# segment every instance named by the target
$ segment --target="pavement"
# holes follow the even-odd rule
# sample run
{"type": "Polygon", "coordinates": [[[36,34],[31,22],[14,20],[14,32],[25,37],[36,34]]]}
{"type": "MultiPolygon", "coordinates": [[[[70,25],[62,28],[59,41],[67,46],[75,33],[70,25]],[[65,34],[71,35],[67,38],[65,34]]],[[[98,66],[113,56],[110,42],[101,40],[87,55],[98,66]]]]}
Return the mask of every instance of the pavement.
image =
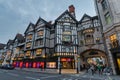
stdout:
{"type": "MultiPolygon", "coordinates": [[[[96,79],[103,80],[120,80],[120,75],[100,75],[97,73],[93,75],[90,73],[86,73],[85,71],[81,72],[78,73],[80,74],[77,74],[75,69],[62,69],[61,72],[61,74],[64,74],[69,75],[75,77],[89,78],[91,78],[91,80],[94,79],[98,80],[96,79]]],[[[59,74],[59,70],[55,69],[47,69],[43,70],[36,68],[25,68],[19,69],[21,68],[15,68],[16,70],[20,70],[34,72],[46,73],[55,74],[59,74]]]]}

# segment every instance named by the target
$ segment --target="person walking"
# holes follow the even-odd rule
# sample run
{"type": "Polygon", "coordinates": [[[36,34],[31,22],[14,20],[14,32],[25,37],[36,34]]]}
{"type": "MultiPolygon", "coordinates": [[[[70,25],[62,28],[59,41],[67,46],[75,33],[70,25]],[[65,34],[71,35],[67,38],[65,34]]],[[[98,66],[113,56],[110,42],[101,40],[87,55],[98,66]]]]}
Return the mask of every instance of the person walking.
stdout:
{"type": "Polygon", "coordinates": [[[95,68],[93,64],[92,64],[90,68],[91,70],[93,76],[94,74],[94,72],[95,68]]]}
{"type": "Polygon", "coordinates": [[[97,68],[99,75],[102,75],[102,65],[98,64],[97,67],[97,68]]]}

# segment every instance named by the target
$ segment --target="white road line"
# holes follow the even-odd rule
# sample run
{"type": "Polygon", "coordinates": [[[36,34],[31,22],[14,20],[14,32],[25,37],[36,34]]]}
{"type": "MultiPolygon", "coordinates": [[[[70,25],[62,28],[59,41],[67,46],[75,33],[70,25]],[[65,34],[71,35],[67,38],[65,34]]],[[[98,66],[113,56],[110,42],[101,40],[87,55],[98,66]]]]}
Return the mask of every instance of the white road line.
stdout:
{"type": "Polygon", "coordinates": [[[10,73],[6,73],[12,76],[20,76],[18,74],[10,73]]]}
{"type": "Polygon", "coordinates": [[[35,78],[27,76],[27,77],[24,78],[35,80],[41,80],[36,78],[35,78]]]}
{"type": "Polygon", "coordinates": [[[57,76],[49,76],[47,77],[41,77],[41,79],[51,78],[54,77],[59,77],[57,76]]]}

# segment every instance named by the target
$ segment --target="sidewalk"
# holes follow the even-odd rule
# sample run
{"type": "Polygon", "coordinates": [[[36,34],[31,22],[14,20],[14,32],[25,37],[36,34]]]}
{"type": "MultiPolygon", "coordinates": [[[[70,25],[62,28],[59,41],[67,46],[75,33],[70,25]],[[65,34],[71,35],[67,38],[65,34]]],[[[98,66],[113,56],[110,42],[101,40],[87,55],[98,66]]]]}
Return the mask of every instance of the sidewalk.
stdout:
{"type": "MultiPolygon", "coordinates": [[[[19,69],[21,68],[14,68],[17,70],[21,70],[25,71],[34,72],[47,73],[59,74],[59,70],[57,69],[46,69],[42,70],[38,68],[25,68],[19,69]]],[[[76,72],[76,70],[74,69],[61,69],[61,74],[75,74],[76,72]]]]}
{"type": "Polygon", "coordinates": [[[96,73],[97,74],[92,75],[91,73],[87,73],[83,72],[83,74],[79,73],[81,74],[74,74],[78,77],[81,76],[79,77],[90,78],[98,79],[105,80],[120,80],[120,75],[100,75],[96,73]]]}

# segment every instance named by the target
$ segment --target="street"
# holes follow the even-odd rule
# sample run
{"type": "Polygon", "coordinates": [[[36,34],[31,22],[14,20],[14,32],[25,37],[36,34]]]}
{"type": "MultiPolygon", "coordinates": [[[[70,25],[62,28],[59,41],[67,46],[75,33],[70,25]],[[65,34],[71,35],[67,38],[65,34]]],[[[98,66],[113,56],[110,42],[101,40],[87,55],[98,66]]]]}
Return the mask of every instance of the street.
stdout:
{"type": "Polygon", "coordinates": [[[30,72],[19,70],[8,70],[0,69],[0,80],[103,80],[101,79],[93,79],[92,77],[88,78],[84,75],[85,76],[80,76],[76,74],[77,75],[73,74],[60,74],[62,75],[56,74],[44,73],[30,72]]]}

